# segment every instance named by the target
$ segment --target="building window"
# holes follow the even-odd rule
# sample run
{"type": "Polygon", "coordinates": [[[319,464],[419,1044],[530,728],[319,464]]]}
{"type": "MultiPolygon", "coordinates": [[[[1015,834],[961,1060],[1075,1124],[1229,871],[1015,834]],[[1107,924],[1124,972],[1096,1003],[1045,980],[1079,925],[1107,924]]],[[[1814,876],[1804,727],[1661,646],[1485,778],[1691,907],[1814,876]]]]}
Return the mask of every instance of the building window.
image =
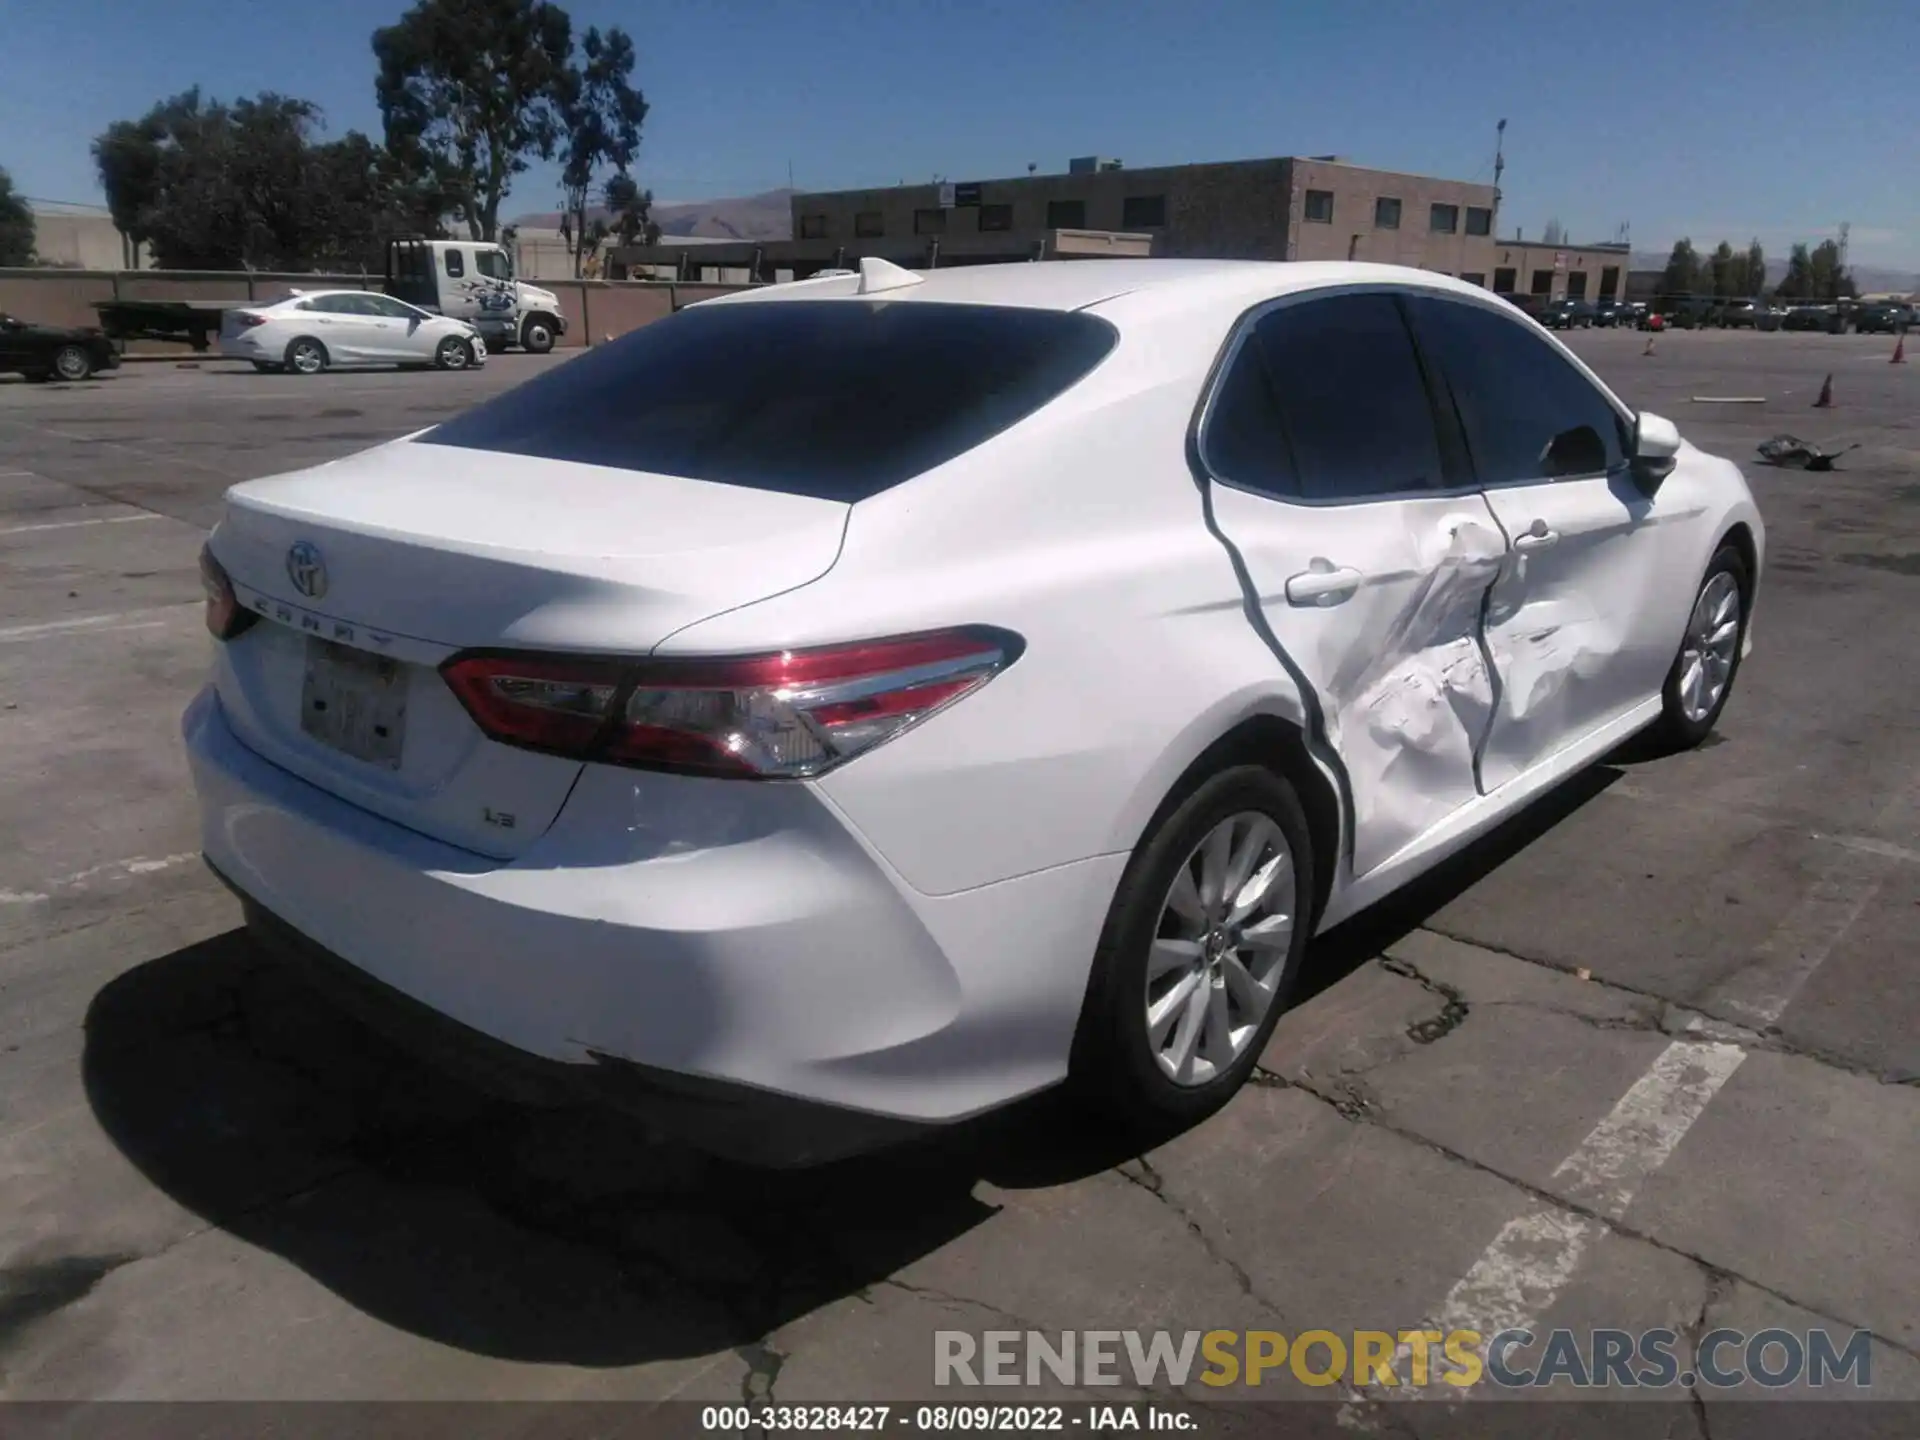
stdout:
{"type": "Polygon", "coordinates": [[[1458,230],[1459,206],[1435,203],[1430,207],[1430,230],[1437,233],[1453,234],[1458,230]]]}
{"type": "Polygon", "coordinates": [[[1530,292],[1535,295],[1547,295],[1551,293],[1553,272],[1549,269],[1537,269],[1532,272],[1530,287],[1530,292]]]}
{"type": "Polygon", "coordinates": [[[1013,207],[1009,204],[984,204],[979,207],[978,218],[978,227],[980,231],[1011,231],[1013,227],[1013,207]]]}
{"type": "Polygon", "coordinates": [[[1376,199],[1374,222],[1375,227],[1381,229],[1398,229],[1400,225],[1402,205],[1401,199],[1394,197],[1380,197],[1376,199]]]}
{"type": "Polygon", "coordinates": [[[1459,278],[1468,283],[1484,288],[1486,281],[1485,272],[1462,272],[1459,278]]]}
{"type": "Polygon", "coordinates": [[[1588,276],[1587,272],[1576,271],[1568,274],[1568,286],[1567,293],[1570,298],[1585,299],[1588,276]]]}
{"type": "Polygon", "coordinates": [[[1085,202],[1081,200],[1055,200],[1047,203],[1047,229],[1084,229],[1086,224],[1085,213],[1085,202]]]}
{"type": "Polygon", "coordinates": [[[1495,269],[1493,289],[1496,293],[1505,294],[1511,294],[1515,290],[1516,280],[1516,270],[1511,267],[1501,267],[1495,269]]]}
{"type": "Polygon", "coordinates": [[[914,210],[914,233],[920,235],[939,235],[946,233],[947,223],[947,211],[940,208],[924,208],[914,210]]]}
{"type": "Polygon", "coordinates": [[[1492,212],[1490,208],[1469,206],[1466,211],[1466,233],[1471,236],[1487,236],[1491,234],[1492,212]]]}
{"type": "Polygon", "coordinates": [[[1306,221],[1317,223],[1331,223],[1333,219],[1334,198],[1333,191],[1307,190],[1305,194],[1305,206],[1304,217],[1306,221]]]}
{"type": "Polygon", "coordinates": [[[884,236],[884,218],[881,211],[864,211],[856,213],[854,229],[856,237],[869,238],[884,236]]]}
{"type": "Polygon", "coordinates": [[[1166,201],[1163,195],[1131,196],[1123,199],[1122,227],[1129,230],[1164,227],[1166,223],[1166,201]]]}
{"type": "Polygon", "coordinates": [[[823,214],[813,214],[801,216],[800,235],[802,239],[818,239],[827,237],[827,216],[823,214]]]}
{"type": "Polygon", "coordinates": [[[1610,266],[1602,268],[1598,295],[1604,297],[1621,298],[1619,288],[1620,266],[1610,266]]]}

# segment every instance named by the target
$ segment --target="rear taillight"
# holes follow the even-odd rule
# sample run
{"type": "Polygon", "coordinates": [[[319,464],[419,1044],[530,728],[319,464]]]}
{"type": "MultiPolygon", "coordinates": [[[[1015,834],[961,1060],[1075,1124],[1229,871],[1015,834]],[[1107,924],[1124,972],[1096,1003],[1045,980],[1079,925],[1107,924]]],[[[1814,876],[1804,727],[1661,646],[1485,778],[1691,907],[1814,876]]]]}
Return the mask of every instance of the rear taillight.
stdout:
{"type": "Polygon", "coordinates": [[[204,545],[199,558],[200,575],[205,595],[205,621],[207,629],[216,639],[228,640],[242,632],[258,618],[254,613],[241,607],[227,573],[211,553],[210,547],[204,545]]]}
{"type": "Polygon", "coordinates": [[[987,683],[1021,654],[1020,638],[993,628],[969,628],[752,657],[618,661],[533,654],[473,653],[454,657],[440,668],[446,682],[487,736],[503,743],[607,763],[738,778],[803,778],[823,772],[892,738],[987,683]]]}
{"type": "Polygon", "coordinates": [[[266,323],[267,317],[247,312],[233,312],[233,318],[235,325],[239,328],[251,328],[266,323]]]}

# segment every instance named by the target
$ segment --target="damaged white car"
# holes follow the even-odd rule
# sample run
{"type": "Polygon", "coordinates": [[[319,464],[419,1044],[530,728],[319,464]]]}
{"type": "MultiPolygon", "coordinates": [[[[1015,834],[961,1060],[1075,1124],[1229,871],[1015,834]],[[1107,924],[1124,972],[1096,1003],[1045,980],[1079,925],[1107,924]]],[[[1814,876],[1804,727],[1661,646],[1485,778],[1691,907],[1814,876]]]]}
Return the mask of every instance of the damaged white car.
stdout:
{"type": "Polygon", "coordinates": [[[435,1050],[630,1105],[705,1146],[754,1160],[806,1164],[959,1120],[1072,1078],[1124,1115],[1182,1122],[1218,1106],[1248,1075],[1286,999],[1309,937],[1385,896],[1637,731],[1691,746],[1716,724],[1746,652],[1765,535],[1741,471],[1628,406],[1540,327],[1486,291],[1430,273],[1355,264],[1099,261],[906,271],[870,259],[859,272],[704,302],[544,375],[434,430],[299,474],[237,486],[204,557],[215,672],[185,719],[210,864],[241,894],[256,932],[435,1050]]]}

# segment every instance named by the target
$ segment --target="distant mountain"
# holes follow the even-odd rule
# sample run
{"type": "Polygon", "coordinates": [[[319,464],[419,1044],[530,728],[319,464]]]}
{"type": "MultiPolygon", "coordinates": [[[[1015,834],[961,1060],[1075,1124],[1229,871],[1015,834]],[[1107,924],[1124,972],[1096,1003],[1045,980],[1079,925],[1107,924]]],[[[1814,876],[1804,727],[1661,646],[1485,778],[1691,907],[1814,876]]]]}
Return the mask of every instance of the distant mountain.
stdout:
{"type": "MultiPolygon", "coordinates": [[[[1920,289],[1920,273],[1881,267],[1853,265],[1850,271],[1858,289],[1865,294],[1896,293],[1910,293],[1920,289]]],[[[1630,259],[1630,269],[1664,270],[1669,257],[1669,250],[1656,251],[1632,251],[1630,259]]],[[[1784,277],[1787,262],[1784,256],[1770,255],[1767,262],[1768,284],[1774,284],[1784,277]]]]}
{"type": "MultiPolygon", "coordinates": [[[[653,206],[652,217],[665,236],[756,242],[791,239],[790,190],[781,189],[750,196],[653,206]]],[[[558,229],[562,218],[560,212],[544,212],[519,216],[513,223],[525,229],[558,229]]],[[[610,213],[597,207],[589,211],[589,218],[610,219],[610,213]]]]}

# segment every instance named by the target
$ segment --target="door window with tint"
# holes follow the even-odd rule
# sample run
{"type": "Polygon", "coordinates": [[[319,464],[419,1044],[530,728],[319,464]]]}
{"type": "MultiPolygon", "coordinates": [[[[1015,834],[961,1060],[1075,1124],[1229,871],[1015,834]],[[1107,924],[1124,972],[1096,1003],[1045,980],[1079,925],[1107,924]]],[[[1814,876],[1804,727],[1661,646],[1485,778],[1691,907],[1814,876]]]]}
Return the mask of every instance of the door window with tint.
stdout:
{"type": "Polygon", "coordinates": [[[1480,483],[1501,484],[1602,473],[1625,464],[1626,423],[1608,399],[1550,344],[1515,321],[1476,305],[1430,297],[1417,297],[1409,301],[1422,348],[1439,370],[1461,421],[1480,483]]]}
{"type": "Polygon", "coordinates": [[[371,308],[371,312],[385,318],[412,321],[423,318],[420,313],[412,307],[390,297],[370,293],[365,298],[366,302],[371,308]]]}
{"type": "Polygon", "coordinates": [[[464,276],[465,267],[463,251],[455,249],[450,249],[444,252],[445,273],[451,278],[460,278],[464,276]]]}
{"type": "Polygon", "coordinates": [[[477,273],[490,278],[502,280],[508,279],[509,269],[506,256],[502,252],[492,251],[480,251],[475,253],[475,268],[477,273]]]}
{"type": "Polygon", "coordinates": [[[1429,399],[1412,342],[1394,298],[1386,293],[1362,293],[1312,300],[1271,310],[1256,323],[1223,381],[1202,447],[1208,463],[1222,479],[1269,491],[1285,489],[1314,501],[1353,501],[1442,487],[1446,483],[1429,399]]]}

